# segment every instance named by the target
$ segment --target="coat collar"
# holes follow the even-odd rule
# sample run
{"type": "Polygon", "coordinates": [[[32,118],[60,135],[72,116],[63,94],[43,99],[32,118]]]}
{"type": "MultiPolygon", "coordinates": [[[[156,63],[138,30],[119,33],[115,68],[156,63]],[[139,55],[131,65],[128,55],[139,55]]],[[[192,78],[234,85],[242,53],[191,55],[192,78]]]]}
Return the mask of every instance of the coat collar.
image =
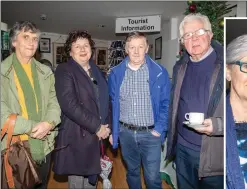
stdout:
{"type": "MultiPolygon", "coordinates": [[[[159,77],[162,73],[163,69],[162,69],[161,65],[160,65],[153,60],[152,60],[150,56],[146,54],[145,56],[145,60],[147,64],[149,72],[150,80],[155,80],[155,78],[159,77]]],[[[125,72],[127,65],[129,62],[130,60],[128,55],[122,62],[123,63],[121,63],[113,68],[114,71],[114,68],[118,70],[124,71],[125,72]]]]}
{"type": "MultiPolygon", "coordinates": [[[[4,60],[1,64],[1,74],[6,77],[9,78],[10,78],[10,74],[13,70],[13,57],[14,53],[12,54],[4,60]]],[[[33,57],[34,64],[35,64],[37,69],[40,74],[44,76],[45,80],[52,72],[51,70],[49,71],[46,70],[44,66],[35,59],[33,57]]]]}
{"type": "MultiPolygon", "coordinates": [[[[97,99],[95,93],[94,88],[93,84],[94,85],[90,79],[87,74],[84,70],[79,63],[78,63],[72,58],[71,57],[68,61],[68,65],[69,64],[74,68],[72,69],[77,69],[77,70],[79,69],[81,74],[83,74],[83,75],[87,81],[88,83],[89,84],[84,86],[90,95],[89,95],[93,100],[96,104],[98,107],[97,99]]],[[[96,69],[98,69],[95,67],[97,67],[95,63],[90,58],[89,64],[91,68],[94,78],[95,80],[96,78],[97,83],[101,84],[100,83],[100,80],[103,78],[99,78],[99,77],[98,73],[96,69]]]]}
{"type": "MultiPolygon", "coordinates": [[[[10,86],[10,90],[11,90],[14,96],[16,101],[15,102],[18,108],[19,113],[20,111],[20,107],[18,97],[18,92],[16,86],[15,79],[14,81],[14,76],[13,61],[12,63],[13,58],[13,54],[12,54],[4,60],[1,64],[1,75],[8,79],[7,81],[6,79],[7,84],[10,86]]],[[[45,86],[44,82],[41,82],[53,73],[52,72],[47,66],[43,65],[34,59],[34,64],[35,64],[38,71],[38,75],[40,82],[40,86],[41,94],[44,94],[44,90],[45,91],[47,86],[45,86]]],[[[44,100],[42,100],[42,105],[43,111],[44,109],[44,100]]],[[[42,116],[44,116],[44,110],[43,112],[42,110],[43,114],[42,116]]]]}
{"type": "MultiPolygon", "coordinates": [[[[145,60],[148,67],[149,75],[149,83],[150,89],[151,89],[153,85],[157,80],[163,73],[163,69],[162,66],[157,63],[151,59],[149,55],[146,54],[145,56],[145,60]]],[[[124,77],[127,66],[130,60],[128,55],[120,64],[114,67],[112,71],[113,71],[114,75],[117,75],[119,85],[121,85],[124,77]]]]}
{"type": "MultiPolygon", "coordinates": [[[[224,55],[223,57],[223,51],[224,51],[223,47],[218,41],[214,40],[212,40],[211,43],[212,48],[215,50],[217,57],[216,59],[218,60],[214,63],[222,64],[224,63],[223,59],[224,55]]],[[[186,50],[185,50],[183,54],[181,59],[178,62],[178,64],[181,64],[188,63],[189,59],[189,55],[190,56],[186,50]]]]}

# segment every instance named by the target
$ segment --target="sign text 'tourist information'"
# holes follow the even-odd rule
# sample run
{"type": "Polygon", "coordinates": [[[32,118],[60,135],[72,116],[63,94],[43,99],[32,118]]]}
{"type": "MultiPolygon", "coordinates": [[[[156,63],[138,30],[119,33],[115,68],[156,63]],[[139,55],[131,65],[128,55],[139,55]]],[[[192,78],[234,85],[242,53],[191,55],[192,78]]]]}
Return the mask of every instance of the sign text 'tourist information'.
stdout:
{"type": "Polygon", "coordinates": [[[116,18],[116,22],[115,33],[129,33],[134,31],[147,32],[160,32],[161,26],[161,15],[156,15],[152,16],[148,16],[132,17],[116,18]]]}

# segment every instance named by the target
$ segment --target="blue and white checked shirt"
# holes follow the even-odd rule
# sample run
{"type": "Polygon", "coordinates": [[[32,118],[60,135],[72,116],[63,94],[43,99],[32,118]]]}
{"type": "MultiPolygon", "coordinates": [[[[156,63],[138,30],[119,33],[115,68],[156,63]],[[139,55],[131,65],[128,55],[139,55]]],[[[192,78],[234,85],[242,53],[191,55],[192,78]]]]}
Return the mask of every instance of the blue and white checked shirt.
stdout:
{"type": "Polygon", "coordinates": [[[149,86],[149,71],[146,63],[145,63],[137,70],[131,70],[127,63],[127,67],[123,81],[120,88],[120,121],[125,122],[123,123],[131,124],[139,126],[149,126],[154,124],[153,112],[150,93],[149,86]]]}

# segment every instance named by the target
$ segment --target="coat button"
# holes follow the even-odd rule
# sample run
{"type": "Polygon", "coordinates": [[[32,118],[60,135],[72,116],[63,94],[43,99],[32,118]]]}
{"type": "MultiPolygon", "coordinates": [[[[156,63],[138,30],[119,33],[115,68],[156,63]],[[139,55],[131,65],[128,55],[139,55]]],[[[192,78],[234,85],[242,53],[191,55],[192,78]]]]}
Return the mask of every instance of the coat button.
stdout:
{"type": "Polygon", "coordinates": [[[84,138],[86,136],[84,132],[83,135],[84,138]]]}
{"type": "Polygon", "coordinates": [[[80,102],[81,105],[83,105],[83,102],[80,102]]]}

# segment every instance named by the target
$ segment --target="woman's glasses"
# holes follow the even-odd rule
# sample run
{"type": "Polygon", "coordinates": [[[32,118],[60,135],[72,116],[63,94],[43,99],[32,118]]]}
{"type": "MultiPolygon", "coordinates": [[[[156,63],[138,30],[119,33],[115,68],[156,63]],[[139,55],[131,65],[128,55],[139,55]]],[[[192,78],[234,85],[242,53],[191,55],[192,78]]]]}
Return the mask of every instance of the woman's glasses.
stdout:
{"type": "Polygon", "coordinates": [[[240,71],[244,73],[247,73],[247,62],[236,61],[235,64],[240,66],[240,71]]]}

